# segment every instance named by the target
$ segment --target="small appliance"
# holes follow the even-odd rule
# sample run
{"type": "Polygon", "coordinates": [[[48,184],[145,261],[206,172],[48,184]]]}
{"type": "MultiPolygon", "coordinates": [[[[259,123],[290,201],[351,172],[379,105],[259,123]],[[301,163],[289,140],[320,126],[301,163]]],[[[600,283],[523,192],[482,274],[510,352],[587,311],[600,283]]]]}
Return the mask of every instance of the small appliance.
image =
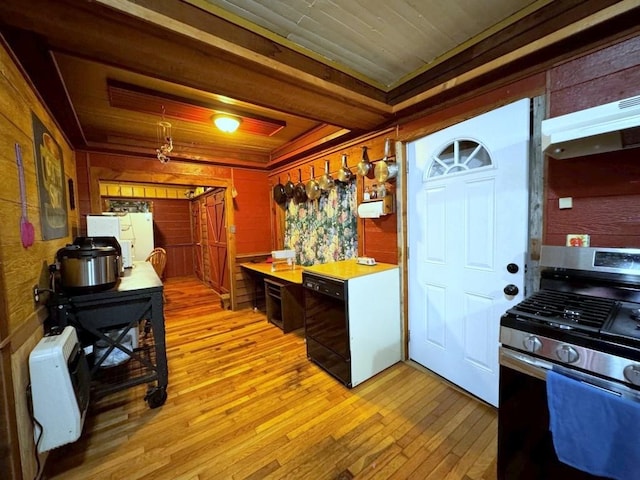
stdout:
{"type": "Polygon", "coordinates": [[[107,290],[117,285],[118,277],[123,274],[121,258],[121,248],[115,237],[77,237],[73,243],[58,250],[56,257],[56,267],[59,271],[62,290],[73,293],[87,293],[107,290]]]}
{"type": "Polygon", "coordinates": [[[81,435],[89,401],[90,379],[88,364],[74,328],[67,325],[60,333],[43,337],[30,354],[29,361],[33,415],[36,422],[34,430],[34,438],[39,454],[67,443],[76,441],[81,435]]]}

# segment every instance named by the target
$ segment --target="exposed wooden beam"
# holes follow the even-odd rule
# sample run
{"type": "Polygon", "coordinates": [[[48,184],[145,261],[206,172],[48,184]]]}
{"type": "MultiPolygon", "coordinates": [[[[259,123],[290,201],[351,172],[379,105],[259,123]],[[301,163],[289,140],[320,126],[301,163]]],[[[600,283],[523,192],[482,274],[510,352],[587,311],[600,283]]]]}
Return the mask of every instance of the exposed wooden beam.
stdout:
{"type": "Polygon", "coordinates": [[[18,60],[27,75],[71,143],[78,148],[85,145],[86,141],[75,111],[70,100],[54,58],[49,50],[45,39],[31,32],[20,30],[3,25],[0,20],[0,33],[4,40],[18,60]]]}
{"type": "Polygon", "coordinates": [[[339,129],[333,126],[327,125],[323,125],[315,129],[289,143],[284,147],[273,152],[269,166],[273,167],[281,164],[286,161],[290,161],[298,157],[302,154],[308,153],[310,149],[320,149],[327,148],[337,140],[342,141],[346,138],[351,131],[344,129],[339,129]]]}
{"type": "MultiPolygon", "coordinates": [[[[525,18],[468,50],[428,71],[390,92],[389,101],[393,106],[393,110],[399,117],[403,115],[403,110],[437,96],[451,89],[465,89],[465,84],[494,72],[508,70],[512,73],[516,70],[513,65],[523,59],[535,57],[537,61],[545,60],[553,60],[563,53],[562,42],[568,42],[573,37],[588,31],[596,32],[597,26],[608,22],[637,23],[638,1],[592,0],[584,1],[572,0],[565,2],[555,2],[536,14],[525,18]],[[535,54],[547,48],[544,58],[535,54]]],[[[607,28],[597,31],[597,35],[590,35],[584,38],[587,44],[599,41],[605,36],[620,34],[620,30],[607,28]]],[[[536,63],[527,60],[528,66],[535,70],[536,63]]],[[[545,69],[545,64],[538,63],[538,70],[545,69]]]]}
{"type": "Polygon", "coordinates": [[[254,53],[241,57],[231,43],[217,39],[214,35],[174,20],[129,2],[106,1],[112,8],[92,2],[87,3],[39,0],[6,0],[0,3],[0,14],[11,24],[46,36],[51,45],[60,50],[157,78],[295,115],[354,130],[366,130],[374,128],[391,116],[390,107],[384,103],[356,93],[254,53]]]}
{"type": "MultiPolygon", "coordinates": [[[[172,161],[180,161],[190,163],[196,163],[213,164],[223,166],[229,166],[250,168],[255,169],[267,169],[268,156],[264,155],[250,155],[244,151],[225,149],[214,149],[194,148],[187,145],[182,146],[178,145],[174,149],[169,156],[172,161]]],[[[87,148],[95,152],[137,156],[147,158],[155,158],[155,146],[150,146],[138,145],[130,143],[124,143],[119,144],[111,142],[88,141],[87,148]]]]}
{"type": "Polygon", "coordinates": [[[383,103],[386,97],[384,89],[377,86],[372,86],[369,81],[358,79],[356,72],[346,72],[331,65],[331,61],[303,48],[249,22],[239,23],[230,19],[233,15],[205,0],[137,0],[133,2],[125,0],[97,0],[107,5],[127,11],[134,12],[131,3],[178,21],[183,24],[214,35],[215,39],[219,39],[225,42],[224,48],[248,60],[255,60],[255,54],[273,61],[277,68],[290,67],[313,77],[312,81],[319,79],[330,83],[336,87],[343,87],[351,94],[356,93],[383,103]]]}

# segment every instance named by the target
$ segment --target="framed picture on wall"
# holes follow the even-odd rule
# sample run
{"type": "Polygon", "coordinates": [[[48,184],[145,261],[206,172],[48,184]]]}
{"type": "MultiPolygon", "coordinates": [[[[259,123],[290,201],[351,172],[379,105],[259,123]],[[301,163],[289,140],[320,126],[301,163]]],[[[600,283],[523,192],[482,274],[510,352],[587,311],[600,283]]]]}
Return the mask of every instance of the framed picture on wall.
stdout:
{"type": "Polygon", "coordinates": [[[32,118],[34,137],[34,155],[38,180],[38,187],[41,225],[43,240],[61,238],[68,235],[66,188],[62,150],[48,130],[36,115],[32,111],[32,118]]]}

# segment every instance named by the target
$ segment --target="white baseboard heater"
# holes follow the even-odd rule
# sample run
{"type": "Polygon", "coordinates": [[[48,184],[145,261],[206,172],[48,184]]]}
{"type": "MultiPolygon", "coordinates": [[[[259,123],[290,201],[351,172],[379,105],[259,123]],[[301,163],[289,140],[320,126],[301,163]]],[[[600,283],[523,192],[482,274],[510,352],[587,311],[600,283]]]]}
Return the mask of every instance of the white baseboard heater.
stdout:
{"type": "Polygon", "coordinates": [[[90,377],[88,365],[74,328],[68,325],[58,334],[43,337],[30,354],[29,362],[34,423],[34,436],[39,454],[67,443],[76,441],[80,436],[83,426],[89,401],[90,377]]]}

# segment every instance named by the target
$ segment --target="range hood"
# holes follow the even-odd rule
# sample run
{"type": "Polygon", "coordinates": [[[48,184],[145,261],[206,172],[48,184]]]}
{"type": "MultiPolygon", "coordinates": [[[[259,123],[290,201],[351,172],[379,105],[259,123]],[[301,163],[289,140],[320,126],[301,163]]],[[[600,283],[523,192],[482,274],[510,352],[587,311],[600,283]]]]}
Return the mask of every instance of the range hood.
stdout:
{"type": "Polygon", "coordinates": [[[542,121],[541,135],[543,153],[553,158],[562,159],[620,150],[625,148],[640,147],[640,96],[636,96],[542,121]]]}

